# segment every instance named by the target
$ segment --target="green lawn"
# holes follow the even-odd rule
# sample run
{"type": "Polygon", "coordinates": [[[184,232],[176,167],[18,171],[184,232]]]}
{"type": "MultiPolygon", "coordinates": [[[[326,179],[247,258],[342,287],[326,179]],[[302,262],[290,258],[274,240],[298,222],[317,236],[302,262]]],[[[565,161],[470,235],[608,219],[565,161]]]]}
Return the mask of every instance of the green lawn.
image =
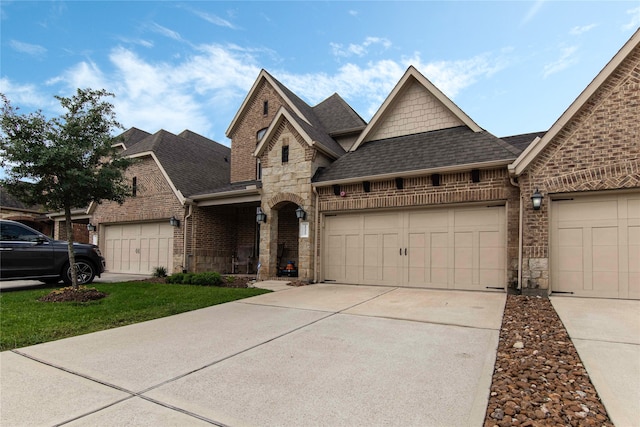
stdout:
{"type": "Polygon", "coordinates": [[[128,282],[124,283],[96,284],[91,286],[109,295],[105,298],[87,303],[67,302],[63,303],[39,302],[38,299],[57,288],[0,292],[0,351],[8,350],[130,324],[158,318],[262,294],[270,291],[254,288],[232,288],[139,282],[128,282]]]}

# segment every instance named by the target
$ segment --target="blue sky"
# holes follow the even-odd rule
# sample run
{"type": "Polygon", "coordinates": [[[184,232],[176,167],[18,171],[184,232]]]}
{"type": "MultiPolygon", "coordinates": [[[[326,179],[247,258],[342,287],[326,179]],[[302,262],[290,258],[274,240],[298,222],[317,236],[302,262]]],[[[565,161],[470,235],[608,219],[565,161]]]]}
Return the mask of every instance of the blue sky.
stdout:
{"type": "Polygon", "coordinates": [[[640,1],[498,1],[326,2],[122,1],[0,1],[1,36],[0,91],[24,112],[41,109],[49,118],[60,113],[54,95],[71,96],[78,87],[111,90],[118,119],[126,128],[134,126],[152,133],[162,129],[177,133],[187,128],[229,146],[225,131],[262,67],[313,106],[337,91],[366,120],[370,119],[410,64],[416,67],[483,128],[499,137],[548,129],[640,26],[640,1]]]}

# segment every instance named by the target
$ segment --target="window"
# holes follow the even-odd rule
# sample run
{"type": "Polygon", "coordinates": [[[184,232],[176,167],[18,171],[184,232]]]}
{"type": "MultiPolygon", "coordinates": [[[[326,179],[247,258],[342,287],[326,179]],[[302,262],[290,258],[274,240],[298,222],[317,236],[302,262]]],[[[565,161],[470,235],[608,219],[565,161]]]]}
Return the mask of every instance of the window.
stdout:
{"type": "Polygon", "coordinates": [[[39,236],[38,234],[34,234],[31,230],[27,229],[15,224],[5,223],[0,223],[0,240],[5,241],[12,241],[33,242],[37,241],[39,236]]]}
{"type": "Polygon", "coordinates": [[[263,103],[263,115],[268,115],[268,102],[266,99],[263,103]]]}
{"type": "Polygon", "coordinates": [[[261,163],[260,159],[257,159],[256,164],[256,174],[257,180],[261,180],[262,176],[262,170],[261,163]]]}
{"type": "Polygon", "coordinates": [[[137,196],[137,177],[133,177],[132,182],[132,196],[135,197],[137,196]]]}
{"type": "Polygon", "coordinates": [[[263,128],[257,132],[256,137],[257,142],[260,142],[261,138],[262,139],[268,128],[263,128]]]}
{"type": "Polygon", "coordinates": [[[287,163],[289,159],[289,146],[283,146],[282,149],[282,163],[287,163]]]}

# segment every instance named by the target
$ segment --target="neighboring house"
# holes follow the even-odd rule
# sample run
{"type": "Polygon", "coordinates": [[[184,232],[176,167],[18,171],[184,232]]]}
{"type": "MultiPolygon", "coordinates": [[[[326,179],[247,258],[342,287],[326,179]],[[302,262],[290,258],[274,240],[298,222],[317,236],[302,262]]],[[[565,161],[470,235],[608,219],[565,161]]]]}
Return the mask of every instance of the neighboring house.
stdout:
{"type": "Polygon", "coordinates": [[[640,34],[639,30],[569,108],[549,131],[498,138],[480,127],[415,68],[410,66],[368,124],[337,93],[312,108],[267,72],[261,71],[226,132],[231,141],[231,149],[186,131],[178,136],[162,131],[152,135],[134,129],[125,133],[124,153],[141,160],[127,172],[138,194],[121,206],[111,203],[91,207],[91,221],[99,226],[97,234],[110,271],[148,272],[156,265],[168,266],[170,271],[214,271],[257,274],[262,279],[286,275],[309,281],[474,290],[521,288],[524,293],[572,292],[577,295],[640,299],[640,141],[640,34]],[[538,190],[543,196],[541,210],[533,210],[531,197],[538,190]],[[179,221],[177,228],[168,225],[171,217],[179,221]]]}
{"type": "Polygon", "coordinates": [[[528,147],[509,167],[510,174],[519,180],[523,203],[522,287],[584,296],[640,299],[640,31],[639,29],[570,106],[545,135],[528,147]],[[537,189],[544,197],[541,209],[535,212],[527,200],[537,189]]]}
{"type": "Polygon", "coordinates": [[[4,219],[17,221],[29,226],[49,236],[53,237],[53,223],[46,215],[42,206],[31,206],[27,205],[13,196],[2,186],[0,186],[0,218],[4,219]]]}
{"type": "Polygon", "coordinates": [[[188,210],[189,196],[208,188],[216,188],[227,183],[229,179],[230,149],[213,141],[187,130],[177,135],[161,130],[153,135],[132,127],[122,135],[122,154],[138,160],[125,172],[134,193],[120,205],[114,202],[93,203],[88,210],[92,224],[97,229],[92,233],[93,241],[98,243],[106,260],[108,272],[151,273],[155,267],[164,267],[171,272],[189,269],[189,258],[184,256],[191,247],[185,241],[183,232],[189,221],[188,210]]]}

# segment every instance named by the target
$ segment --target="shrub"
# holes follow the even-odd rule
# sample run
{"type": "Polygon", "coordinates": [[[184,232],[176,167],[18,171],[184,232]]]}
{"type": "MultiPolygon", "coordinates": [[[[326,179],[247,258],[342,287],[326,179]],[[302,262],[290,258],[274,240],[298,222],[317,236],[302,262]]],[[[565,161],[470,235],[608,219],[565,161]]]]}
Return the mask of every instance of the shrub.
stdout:
{"type": "Polygon", "coordinates": [[[215,286],[219,285],[223,283],[222,277],[219,273],[215,272],[204,272],[202,273],[177,273],[170,275],[172,276],[167,277],[166,282],[172,284],[189,284],[201,286],[215,286]]]}
{"type": "Polygon", "coordinates": [[[159,267],[154,267],[153,272],[153,277],[160,278],[167,277],[167,270],[166,268],[162,266],[157,266],[159,267]]]}
{"type": "Polygon", "coordinates": [[[191,282],[191,284],[195,285],[204,286],[211,286],[220,285],[222,282],[221,275],[216,272],[204,272],[193,275],[191,282]]]}
{"type": "Polygon", "coordinates": [[[185,274],[183,273],[175,273],[168,277],[167,276],[166,282],[170,284],[182,284],[184,279],[185,274]]]}

